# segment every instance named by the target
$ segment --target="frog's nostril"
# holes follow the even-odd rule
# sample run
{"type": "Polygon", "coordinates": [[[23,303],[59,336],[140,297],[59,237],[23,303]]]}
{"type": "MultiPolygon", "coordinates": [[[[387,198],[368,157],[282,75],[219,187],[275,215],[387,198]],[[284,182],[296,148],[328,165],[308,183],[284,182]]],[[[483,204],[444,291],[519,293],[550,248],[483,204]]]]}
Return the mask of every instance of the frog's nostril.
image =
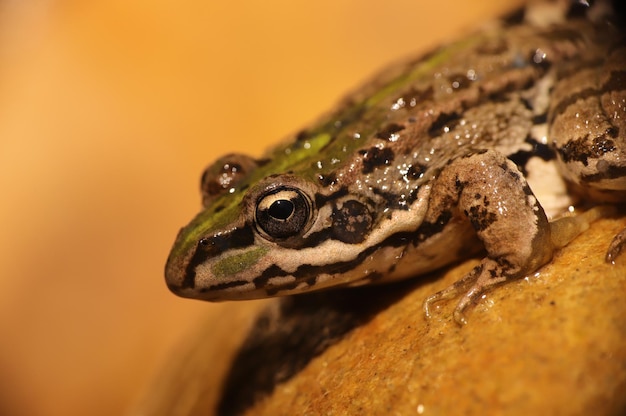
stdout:
{"type": "Polygon", "coordinates": [[[231,239],[229,238],[229,234],[217,234],[213,236],[201,238],[198,242],[198,250],[205,254],[205,256],[210,257],[230,248],[231,244],[231,239]]]}

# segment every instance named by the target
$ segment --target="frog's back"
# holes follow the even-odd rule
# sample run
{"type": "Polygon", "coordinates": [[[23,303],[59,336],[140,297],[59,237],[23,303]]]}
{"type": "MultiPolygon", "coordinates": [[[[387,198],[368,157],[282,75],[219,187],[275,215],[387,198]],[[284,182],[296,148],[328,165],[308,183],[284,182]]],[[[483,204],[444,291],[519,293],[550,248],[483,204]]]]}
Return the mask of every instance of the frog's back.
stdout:
{"type": "Polygon", "coordinates": [[[622,44],[620,31],[604,21],[604,17],[599,11],[595,22],[587,16],[590,8],[563,2],[536,5],[488,27],[484,31],[434,52],[418,60],[410,61],[386,71],[364,88],[347,97],[339,110],[331,115],[328,122],[300,135],[301,140],[313,139],[322,132],[329,133],[331,140],[313,158],[314,164],[308,161],[294,170],[313,171],[333,190],[356,181],[367,183],[370,190],[378,183],[383,185],[377,190],[405,205],[415,198],[419,187],[431,180],[445,166],[456,158],[472,152],[495,149],[517,163],[524,174],[528,173],[527,164],[532,158],[553,162],[557,157],[547,128],[555,117],[553,113],[577,98],[572,96],[550,97],[553,88],[584,68],[593,67],[604,61],[609,51],[622,44]]]}

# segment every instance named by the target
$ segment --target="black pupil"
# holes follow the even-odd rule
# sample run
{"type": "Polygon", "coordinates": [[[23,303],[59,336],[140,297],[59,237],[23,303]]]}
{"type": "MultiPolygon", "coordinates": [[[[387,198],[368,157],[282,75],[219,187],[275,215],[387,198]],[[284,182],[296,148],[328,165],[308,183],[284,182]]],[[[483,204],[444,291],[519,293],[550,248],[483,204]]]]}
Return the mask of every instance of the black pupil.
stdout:
{"type": "Polygon", "coordinates": [[[292,201],[284,199],[275,201],[271,204],[268,210],[269,215],[274,218],[280,220],[286,220],[293,214],[295,207],[292,201]]]}

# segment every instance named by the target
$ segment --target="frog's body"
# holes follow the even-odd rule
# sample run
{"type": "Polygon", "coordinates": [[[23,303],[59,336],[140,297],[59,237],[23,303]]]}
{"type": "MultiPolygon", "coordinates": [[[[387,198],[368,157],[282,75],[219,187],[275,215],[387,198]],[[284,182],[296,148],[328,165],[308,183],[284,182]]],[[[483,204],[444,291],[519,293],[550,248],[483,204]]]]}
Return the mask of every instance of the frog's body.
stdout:
{"type": "MultiPolygon", "coordinates": [[[[182,296],[208,300],[248,299],[301,293],[330,287],[384,282],[418,276],[486,249],[487,257],[462,281],[427,300],[427,304],[464,293],[455,316],[461,322],[463,309],[492,285],[533,272],[551,259],[554,251],[584,229],[594,214],[549,223],[545,208],[550,207],[550,214],[561,212],[581,198],[595,204],[623,205],[626,200],[626,44],[622,32],[599,13],[594,22],[588,19],[582,6],[570,9],[552,3],[533,10],[532,16],[552,16],[545,22],[512,18],[468,39],[439,50],[424,59],[393,68],[345,100],[339,110],[258,161],[241,155],[229,155],[208,168],[203,178],[204,210],[180,232],[165,269],[169,289],[182,296]],[[549,178],[555,179],[545,190],[539,187],[549,178]]],[[[624,245],[624,231],[612,243],[608,256],[613,260],[624,245]]]]}

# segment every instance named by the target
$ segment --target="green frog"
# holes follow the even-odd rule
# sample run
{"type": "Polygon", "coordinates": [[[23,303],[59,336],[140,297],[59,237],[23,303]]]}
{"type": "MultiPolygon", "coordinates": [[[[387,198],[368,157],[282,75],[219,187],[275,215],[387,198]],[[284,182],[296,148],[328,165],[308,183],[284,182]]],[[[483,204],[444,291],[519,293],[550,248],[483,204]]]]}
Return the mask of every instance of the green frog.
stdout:
{"type": "MultiPolygon", "coordinates": [[[[179,296],[214,301],[261,298],[304,293],[328,288],[384,283],[420,276],[470,256],[484,255],[480,264],[455,284],[427,298],[423,304],[427,316],[433,303],[459,297],[453,317],[460,325],[466,322],[464,310],[492,287],[528,275],[552,260],[555,251],[584,231],[594,219],[611,214],[626,202],[626,38],[606,0],[595,4],[558,2],[531,5],[478,33],[387,70],[348,97],[332,113],[258,159],[238,154],[227,155],[208,167],[201,178],[203,209],[178,235],[164,270],[168,287],[179,296]],[[596,206],[579,215],[559,215],[583,204],[596,206]]],[[[608,244],[607,261],[614,262],[626,244],[626,229],[608,244]]]]}

